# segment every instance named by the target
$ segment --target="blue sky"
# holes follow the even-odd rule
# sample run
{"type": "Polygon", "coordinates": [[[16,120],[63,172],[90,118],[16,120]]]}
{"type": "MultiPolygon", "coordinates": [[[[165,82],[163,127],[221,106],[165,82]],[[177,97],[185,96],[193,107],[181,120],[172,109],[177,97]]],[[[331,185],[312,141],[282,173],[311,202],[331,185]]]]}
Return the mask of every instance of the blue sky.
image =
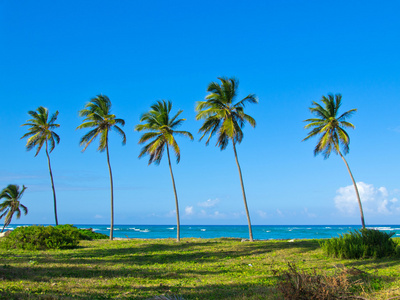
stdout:
{"type": "Polygon", "coordinates": [[[239,98],[254,92],[260,104],[247,106],[247,112],[257,120],[257,128],[245,127],[243,142],[237,148],[242,170],[253,224],[361,224],[350,179],[342,160],[334,154],[327,160],[312,155],[316,140],[300,142],[307,135],[302,121],[310,117],[308,106],[329,93],[342,93],[343,99],[342,110],[359,109],[350,120],[357,128],[349,131],[351,142],[347,159],[360,188],[367,224],[398,224],[400,217],[400,185],[399,174],[400,122],[398,116],[400,109],[400,21],[397,13],[400,9],[399,1],[249,1],[63,1],[6,1],[0,1],[0,73],[2,146],[0,150],[0,188],[11,183],[28,186],[22,201],[29,209],[29,214],[12,223],[47,224],[54,223],[52,194],[45,153],[25,152],[25,140],[20,140],[26,129],[20,126],[29,118],[27,112],[41,106],[60,112],[58,120],[61,142],[51,154],[58,204],[59,223],[88,224],[108,224],[110,220],[109,179],[105,153],[96,152],[97,142],[82,153],[78,141],[85,131],[74,129],[82,122],[77,113],[93,96],[106,94],[113,103],[112,111],[126,122],[127,145],[122,147],[118,134],[110,136],[110,151],[115,187],[115,224],[175,224],[174,197],[166,158],[157,166],[148,166],[146,158],[138,160],[140,135],[133,130],[140,117],[156,100],[167,99],[173,101],[173,112],[183,108],[186,121],[180,128],[194,133],[195,142],[177,137],[181,150],[181,163],[173,165],[180,204],[182,224],[246,224],[238,174],[231,145],[224,152],[215,147],[215,139],[208,147],[198,141],[200,122],[195,121],[194,104],[205,98],[207,85],[220,76],[239,78],[239,98]]]}

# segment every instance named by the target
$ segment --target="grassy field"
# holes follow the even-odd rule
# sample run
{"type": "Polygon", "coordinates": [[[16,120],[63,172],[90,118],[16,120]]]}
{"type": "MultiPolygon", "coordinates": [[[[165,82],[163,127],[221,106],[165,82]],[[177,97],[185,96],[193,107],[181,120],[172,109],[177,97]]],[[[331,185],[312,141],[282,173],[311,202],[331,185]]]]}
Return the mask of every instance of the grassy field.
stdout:
{"type": "Polygon", "coordinates": [[[181,243],[177,243],[173,240],[128,240],[112,241],[106,240],[82,241],[78,249],[70,250],[42,251],[0,250],[0,299],[150,299],[162,295],[178,295],[185,299],[282,299],[283,297],[277,287],[282,272],[288,269],[288,262],[295,264],[300,271],[313,272],[330,276],[347,269],[351,282],[356,281],[356,286],[353,290],[354,294],[367,299],[400,299],[400,260],[392,258],[382,259],[346,260],[328,258],[322,253],[317,240],[283,241],[270,241],[242,242],[236,239],[183,239],[181,243]]]}

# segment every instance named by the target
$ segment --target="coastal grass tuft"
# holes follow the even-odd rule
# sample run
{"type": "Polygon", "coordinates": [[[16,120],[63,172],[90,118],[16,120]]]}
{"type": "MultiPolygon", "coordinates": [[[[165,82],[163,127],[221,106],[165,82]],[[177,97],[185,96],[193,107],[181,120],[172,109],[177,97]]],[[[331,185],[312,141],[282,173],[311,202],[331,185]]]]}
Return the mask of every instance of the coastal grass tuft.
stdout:
{"type": "Polygon", "coordinates": [[[224,238],[216,239],[206,239],[184,238],[179,244],[172,239],[154,240],[140,240],[136,239],[80,241],[79,248],[41,251],[0,248],[0,299],[81,299],[85,300],[100,299],[183,299],[187,300],[222,299],[238,300],[249,299],[284,299],[284,293],[278,288],[283,279],[282,274],[288,270],[288,262],[296,266],[296,272],[309,274],[333,279],[344,270],[350,270],[347,275],[350,283],[358,281],[360,285],[351,285],[347,291],[357,296],[376,300],[400,296],[400,260],[391,257],[374,259],[352,260],[330,257],[326,256],[320,247],[318,240],[296,240],[291,242],[282,240],[243,242],[239,239],[224,238]]]}
{"type": "Polygon", "coordinates": [[[367,258],[371,257],[378,258],[389,256],[395,256],[400,254],[400,246],[393,241],[392,237],[395,233],[388,233],[372,229],[361,229],[348,232],[348,233],[326,240],[321,241],[320,244],[322,248],[328,256],[351,259],[367,258]]]}

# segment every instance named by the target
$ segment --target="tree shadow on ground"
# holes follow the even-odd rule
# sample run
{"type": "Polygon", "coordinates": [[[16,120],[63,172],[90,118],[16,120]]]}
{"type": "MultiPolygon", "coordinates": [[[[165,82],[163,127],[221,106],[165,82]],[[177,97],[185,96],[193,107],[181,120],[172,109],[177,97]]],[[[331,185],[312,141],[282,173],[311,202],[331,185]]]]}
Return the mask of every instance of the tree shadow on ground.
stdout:
{"type": "Polygon", "coordinates": [[[229,258],[236,258],[246,256],[260,255],[282,250],[296,250],[296,252],[306,252],[315,250],[319,248],[318,242],[314,241],[302,241],[290,243],[286,241],[274,242],[272,243],[263,241],[251,243],[247,242],[243,243],[236,241],[231,242],[227,245],[218,240],[216,241],[179,243],[167,244],[154,244],[150,242],[146,244],[134,245],[125,244],[123,248],[103,249],[95,248],[80,252],[79,263],[85,263],[84,257],[92,258],[99,257],[110,262],[119,263],[132,263],[140,265],[144,265],[153,263],[186,262],[196,261],[199,262],[206,262],[229,258]]]}
{"type": "Polygon", "coordinates": [[[134,299],[143,300],[152,299],[157,296],[164,295],[180,295],[184,300],[201,299],[229,299],[233,300],[254,299],[281,299],[281,294],[273,286],[249,284],[228,284],[216,283],[216,284],[200,286],[194,288],[181,285],[163,285],[147,286],[125,287],[115,288],[111,290],[107,287],[100,287],[95,290],[89,290],[85,292],[75,292],[71,291],[67,293],[56,290],[49,290],[44,294],[39,292],[22,290],[10,291],[4,290],[0,292],[0,299],[19,300],[23,299],[38,300],[61,300],[80,299],[84,300],[107,299],[134,299]]]}
{"type": "Polygon", "coordinates": [[[32,260],[32,255],[37,262],[55,263],[66,260],[68,264],[90,264],[94,262],[101,264],[113,263],[118,264],[142,265],[172,263],[183,262],[193,262],[204,263],[232,258],[257,256],[270,253],[281,250],[287,250],[294,251],[298,253],[312,251],[318,249],[319,245],[317,241],[313,240],[291,242],[283,241],[258,241],[252,243],[229,239],[215,239],[197,242],[190,241],[178,243],[163,243],[155,242],[129,243],[129,241],[124,241],[119,248],[100,247],[92,248],[81,248],[74,251],[55,252],[47,251],[37,251],[33,256],[32,252],[15,255],[11,253],[5,253],[0,260],[10,258],[14,259],[18,258],[19,261],[32,260]]]}
{"type": "Polygon", "coordinates": [[[400,257],[392,256],[394,257],[389,257],[373,259],[374,258],[366,259],[362,259],[352,260],[351,262],[347,262],[345,266],[356,267],[367,267],[375,269],[386,269],[384,268],[399,266],[400,264],[400,257]]]}

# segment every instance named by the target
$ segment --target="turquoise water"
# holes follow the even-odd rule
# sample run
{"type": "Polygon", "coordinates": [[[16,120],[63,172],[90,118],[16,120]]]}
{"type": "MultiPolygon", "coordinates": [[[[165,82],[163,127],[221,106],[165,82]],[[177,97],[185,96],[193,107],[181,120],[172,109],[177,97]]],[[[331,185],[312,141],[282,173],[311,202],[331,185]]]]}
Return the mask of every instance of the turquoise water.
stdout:
{"type": "MultiPolygon", "coordinates": [[[[316,239],[336,237],[355,229],[360,229],[362,226],[342,225],[298,225],[290,226],[286,225],[282,226],[272,225],[252,225],[254,239],[262,240],[277,239],[316,239]]],[[[242,238],[249,238],[248,227],[244,225],[218,225],[181,225],[181,238],[217,238],[221,237],[242,238]]],[[[168,238],[176,238],[176,225],[114,225],[114,237],[125,238],[157,239],[168,238]]],[[[400,225],[372,225],[366,227],[377,229],[388,232],[395,232],[394,237],[400,237],[400,225]]],[[[97,232],[109,235],[109,229],[110,225],[74,225],[80,228],[91,228],[97,232]]],[[[19,226],[25,225],[11,225],[5,229],[11,230],[19,226]]]]}

